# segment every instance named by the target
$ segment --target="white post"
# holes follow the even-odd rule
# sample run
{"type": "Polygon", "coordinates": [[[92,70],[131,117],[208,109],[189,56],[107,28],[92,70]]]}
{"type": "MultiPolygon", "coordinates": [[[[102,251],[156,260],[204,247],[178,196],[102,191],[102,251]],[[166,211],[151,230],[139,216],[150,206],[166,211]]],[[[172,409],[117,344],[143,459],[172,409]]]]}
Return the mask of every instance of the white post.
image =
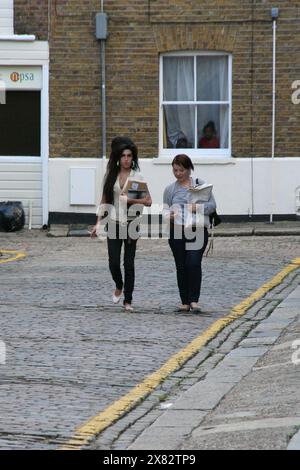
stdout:
{"type": "Polygon", "coordinates": [[[31,230],[32,228],[32,210],[33,206],[32,204],[32,200],[30,200],[29,203],[29,216],[28,229],[31,230]]]}
{"type": "Polygon", "coordinates": [[[6,345],[4,341],[0,340],[0,364],[5,365],[6,363],[6,345]]]}

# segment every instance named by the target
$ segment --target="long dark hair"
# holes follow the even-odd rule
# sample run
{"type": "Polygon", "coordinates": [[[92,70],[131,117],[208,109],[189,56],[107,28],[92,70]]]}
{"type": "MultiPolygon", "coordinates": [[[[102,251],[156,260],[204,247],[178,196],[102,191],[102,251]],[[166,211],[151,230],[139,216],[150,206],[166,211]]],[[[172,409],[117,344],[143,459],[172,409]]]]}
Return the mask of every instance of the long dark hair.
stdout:
{"type": "Polygon", "coordinates": [[[139,170],[138,159],[138,150],[135,144],[133,143],[123,143],[115,147],[111,152],[107,167],[103,190],[103,194],[106,204],[114,204],[114,186],[120,171],[120,161],[124,150],[130,150],[132,153],[132,163],[131,168],[134,170],[139,170]]]}

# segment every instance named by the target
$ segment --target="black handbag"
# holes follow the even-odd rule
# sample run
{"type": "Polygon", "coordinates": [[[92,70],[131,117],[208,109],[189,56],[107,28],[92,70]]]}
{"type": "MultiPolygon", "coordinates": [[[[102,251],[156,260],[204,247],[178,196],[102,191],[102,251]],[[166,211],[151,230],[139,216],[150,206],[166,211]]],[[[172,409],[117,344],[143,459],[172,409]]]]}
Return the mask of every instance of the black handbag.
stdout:
{"type": "Polygon", "coordinates": [[[215,227],[221,223],[223,222],[215,210],[214,212],[209,215],[210,226],[213,227],[215,227]]]}

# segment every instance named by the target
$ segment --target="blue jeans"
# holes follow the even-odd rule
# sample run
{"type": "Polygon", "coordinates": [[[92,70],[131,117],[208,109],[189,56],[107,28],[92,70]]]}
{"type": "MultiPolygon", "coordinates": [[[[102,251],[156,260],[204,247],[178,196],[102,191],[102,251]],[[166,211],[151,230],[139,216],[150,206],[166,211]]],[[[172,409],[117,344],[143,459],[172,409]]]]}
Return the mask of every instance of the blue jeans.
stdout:
{"type": "Polygon", "coordinates": [[[200,295],[202,276],[202,258],[208,242],[208,233],[207,228],[204,228],[204,242],[202,248],[197,250],[186,250],[186,243],[189,242],[183,235],[181,239],[174,239],[174,233],[171,225],[171,229],[169,243],[175,260],[177,275],[177,282],[181,300],[183,305],[188,305],[193,302],[198,302],[200,295]]]}

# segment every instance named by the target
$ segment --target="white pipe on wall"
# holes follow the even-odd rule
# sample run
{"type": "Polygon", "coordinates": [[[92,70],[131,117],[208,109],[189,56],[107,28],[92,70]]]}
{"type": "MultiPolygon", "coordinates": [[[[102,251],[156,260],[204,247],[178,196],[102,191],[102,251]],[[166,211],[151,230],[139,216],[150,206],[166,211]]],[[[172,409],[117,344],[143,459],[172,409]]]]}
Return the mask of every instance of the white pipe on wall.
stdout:
{"type": "MultiPolygon", "coordinates": [[[[101,79],[102,87],[102,95],[101,93],[102,101],[102,157],[105,162],[106,158],[106,87],[105,66],[106,66],[105,61],[105,40],[101,40],[101,73],[102,81],[101,79]]],[[[101,13],[104,13],[104,0],[101,0],[101,13]]]]}
{"type": "MultiPolygon", "coordinates": [[[[106,167],[106,83],[105,68],[106,64],[105,59],[105,40],[100,40],[101,46],[101,95],[102,105],[101,109],[102,117],[102,170],[104,176],[106,167]]],[[[104,0],[101,0],[101,13],[104,13],[104,0]]]]}
{"type": "Polygon", "coordinates": [[[273,19],[273,59],[272,76],[273,74],[272,81],[272,142],[271,165],[271,204],[270,219],[270,223],[273,223],[274,203],[274,181],[273,183],[274,175],[274,168],[275,146],[275,137],[276,127],[275,129],[276,121],[276,35],[277,23],[276,19],[273,19]]]}
{"type": "Polygon", "coordinates": [[[101,74],[102,78],[101,83],[102,81],[102,157],[105,162],[106,158],[106,88],[105,67],[105,40],[101,40],[101,74]]]}

